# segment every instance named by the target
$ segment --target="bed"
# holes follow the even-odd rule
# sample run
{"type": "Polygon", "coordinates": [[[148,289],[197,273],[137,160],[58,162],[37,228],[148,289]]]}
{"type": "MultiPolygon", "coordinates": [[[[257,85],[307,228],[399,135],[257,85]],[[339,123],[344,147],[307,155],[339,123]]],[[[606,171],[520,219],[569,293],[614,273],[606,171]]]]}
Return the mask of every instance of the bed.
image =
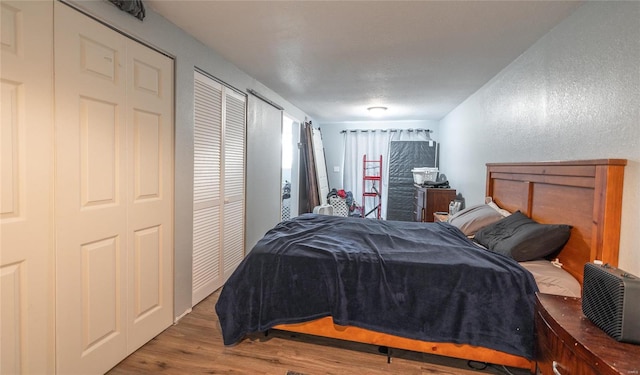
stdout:
{"type": "MultiPolygon", "coordinates": [[[[291,222],[281,223],[264,237],[225,284],[216,307],[226,345],[235,343],[250,331],[263,331],[271,328],[516,367],[534,370],[533,351],[533,302],[538,288],[532,275],[508,256],[480,249],[457,228],[447,223],[371,223],[367,220],[351,218],[322,218],[314,214],[291,222]],[[358,247],[372,248],[357,263],[355,276],[344,276],[343,271],[349,268],[343,261],[361,252],[358,247]],[[391,299],[379,300],[365,293],[382,285],[391,299]],[[407,314],[399,321],[389,314],[368,318],[376,310],[407,314]],[[366,224],[379,226],[371,237],[363,238],[366,224]],[[425,236],[423,249],[414,248],[411,238],[425,236]],[[406,267],[394,275],[386,263],[400,264],[406,267]],[[342,229],[353,236],[319,235],[324,230],[339,233],[342,229]],[[475,285],[465,275],[486,275],[475,285]],[[409,283],[428,281],[425,285],[411,284],[402,291],[401,279],[409,283]],[[437,308],[445,298],[452,302],[444,308],[437,308]],[[335,253],[323,248],[347,248],[335,253]],[[309,295],[320,296],[320,300],[305,300],[309,295]],[[352,284],[353,279],[376,282],[352,284]],[[422,325],[417,328],[409,323],[421,320],[422,325]],[[353,311],[365,317],[353,320],[353,311]],[[394,231],[395,235],[385,235],[385,231],[394,231]],[[450,312],[462,309],[462,315],[450,312]],[[309,242],[315,239],[325,245],[309,242]]],[[[570,235],[562,247],[549,256],[557,259],[563,269],[581,284],[583,265],[596,259],[617,266],[623,177],[626,159],[576,161],[487,164],[486,193],[497,206],[512,213],[518,212],[542,225],[558,224],[569,226],[570,235]]]]}

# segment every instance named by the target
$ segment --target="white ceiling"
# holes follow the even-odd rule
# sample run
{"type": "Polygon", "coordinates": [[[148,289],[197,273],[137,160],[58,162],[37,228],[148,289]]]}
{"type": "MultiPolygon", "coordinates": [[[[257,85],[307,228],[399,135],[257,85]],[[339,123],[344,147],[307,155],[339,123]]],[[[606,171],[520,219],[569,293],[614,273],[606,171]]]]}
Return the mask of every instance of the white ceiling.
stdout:
{"type": "Polygon", "coordinates": [[[389,120],[439,120],[487,82],[528,48],[581,5],[582,1],[300,1],[232,1],[144,0],[148,6],[219,53],[242,70],[321,123],[348,121],[371,120],[365,108],[381,104],[389,108],[382,119],[389,120]]]}

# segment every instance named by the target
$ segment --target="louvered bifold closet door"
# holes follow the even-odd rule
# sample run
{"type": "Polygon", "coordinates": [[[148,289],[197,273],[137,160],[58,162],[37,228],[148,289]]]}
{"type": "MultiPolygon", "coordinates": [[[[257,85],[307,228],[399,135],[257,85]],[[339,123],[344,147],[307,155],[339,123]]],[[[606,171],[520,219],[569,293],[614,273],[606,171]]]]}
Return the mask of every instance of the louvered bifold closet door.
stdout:
{"type": "Polygon", "coordinates": [[[222,95],[222,85],[196,71],[194,77],[194,180],[193,237],[193,256],[192,305],[196,304],[222,285],[221,255],[221,188],[221,157],[223,96],[222,95]]]}
{"type": "Polygon", "coordinates": [[[194,129],[194,195],[193,270],[192,305],[196,304],[220,287],[235,269],[244,256],[244,225],[246,102],[246,96],[242,95],[199,72],[194,73],[194,92],[195,96],[194,111],[195,124],[194,129]]]}
{"type": "Polygon", "coordinates": [[[244,237],[245,169],[246,115],[246,97],[227,89],[225,93],[224,132],[224,207],[223,241],[224,255],[224,263],[223,278],[226,280],[236,268],[244,256],[244,237]]]}

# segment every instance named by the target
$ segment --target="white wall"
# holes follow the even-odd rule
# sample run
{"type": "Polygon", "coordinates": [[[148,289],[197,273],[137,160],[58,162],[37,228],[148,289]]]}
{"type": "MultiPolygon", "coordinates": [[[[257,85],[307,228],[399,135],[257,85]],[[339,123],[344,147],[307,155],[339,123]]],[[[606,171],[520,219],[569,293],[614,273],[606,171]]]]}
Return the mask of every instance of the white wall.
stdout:
{"type": "Polygon", "coordinates": [[[343,136],[340,132],[344,130],[363,129],[429,129],[434,132],[429,134],[433,140],[439,142],[439,126],[437,121],[423,120],[425,121],[381,121],[359,122],[346,122],[324,123],[319,125],[322,134],[330,189],[342,189],[342,162],[344,147],[343,136]],[[340,167],[340,172],[334,172],[334,166],[340,167]]]}
{"type": "Polygon", "coordinates": [[[626,158],[628,162],[625,172],[619,268],[640,276],[640,248],[638,244],[640,225],[640,2],[588,2],[550,32],[440,122],[441,146],[441,169],[446,170],[450,182],[466,199],[467,204],[482,203],[485,189],[485,162],[540,161],[615,158],[626,158]]]}
{"type": "Polygon", "coordinates": [[[175,211],[175,254],[174,258],[175,280],[175,298],[174,313],[177,318],[191,309],[193,220],[193,105],[193,72],[195,66],[232,86],[244,92],[248,89],[253,89],[285,108],[286,112],[295,118],[306,118],[304,113],[253,78],[249,76],[227,61],[216,52],[201,43],[147,7],[146,18],[142,22],[122,11],[106,1],[92,1],[70,0],[68,2],[122,31],[175,57],[175,211]]]}

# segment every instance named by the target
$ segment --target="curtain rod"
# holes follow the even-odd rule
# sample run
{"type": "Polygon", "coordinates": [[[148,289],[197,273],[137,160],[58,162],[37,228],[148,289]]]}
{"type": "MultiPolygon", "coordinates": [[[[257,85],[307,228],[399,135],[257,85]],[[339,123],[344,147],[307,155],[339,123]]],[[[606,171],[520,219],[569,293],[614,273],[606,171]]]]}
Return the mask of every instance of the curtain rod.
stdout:
{"type": "Polygon", "coordinates": [[[340,131],[340,133],[353,132],[369,132],[369,131],[373,132],[378,131],[385,132],[389,131],[390,132],[396,132],[400,131],[400,132],[404,131],[411,132],[415,131],[418,132],[423,132],[432,133],[433,131],[429,129],[352,129],[350,130],[344,130],[340,131]]]}
{"type": "Polygon", "coordinates": [[[279,110],[284,110],[284,108],[267,98],[261,94],[252,89],[247,89],[248,92],[263,101],[279,110]]]}

